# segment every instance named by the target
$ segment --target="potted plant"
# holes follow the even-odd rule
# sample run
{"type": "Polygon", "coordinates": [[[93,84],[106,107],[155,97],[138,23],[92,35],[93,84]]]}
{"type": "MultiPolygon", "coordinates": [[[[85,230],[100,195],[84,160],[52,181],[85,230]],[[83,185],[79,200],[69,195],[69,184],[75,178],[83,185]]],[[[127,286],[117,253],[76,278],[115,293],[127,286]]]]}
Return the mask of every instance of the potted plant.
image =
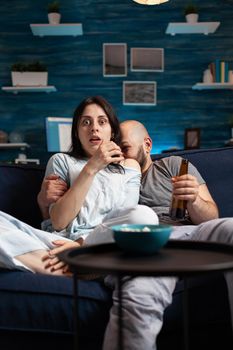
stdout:
{"type": "Polygon", "coordinates": [[[48,19],[50,24],[55,25],[59,24],[61,19],[60,8],[59,2],[57,1],[53,1],[53,2],[48,4],[48,19]]]}
{"type": "Polygon", "coordinates": [[[48,74],[47,69],[45,65],[38,61],[33,61],[35,62],[25,63],[16,63],[11,66],[11,70],[12,84],[14,86],[47,86],[48,84],[48,74]]]}
{"type": "Polygon", "coordinates": [[[193,4],[190,4],[186,6],[184,12],[186,19],[187,22],[190,23],[196,23],[198,20],[199,15],[198,12],[198,7],[193,4]]]}

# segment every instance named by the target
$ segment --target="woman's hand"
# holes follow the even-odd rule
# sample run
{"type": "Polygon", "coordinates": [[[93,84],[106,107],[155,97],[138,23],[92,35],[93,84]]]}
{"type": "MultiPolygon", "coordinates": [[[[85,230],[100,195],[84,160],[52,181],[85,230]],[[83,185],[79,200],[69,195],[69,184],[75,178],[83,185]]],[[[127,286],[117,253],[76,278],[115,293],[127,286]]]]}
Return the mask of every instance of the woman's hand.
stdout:
{"type": "Polygon", "coordinates": [[[120,147],[112,141],[108,141],[106,142],[102,142],[102,143],[94,154],[88,161],[86,167],[96,173],[111,163],[118,163],[124,160],[124,157],[120,147]]]}
{"type": "Polygon", "coordinates": [[[61,252],[67,249],[80,247],[80,243],[73,241],[59,240],[55,240],[57,241],[52,241],[55,246],[55,248],[51,249],[42,259],[42,261],[47,261],[46,265],[45,263],[45,268],[50,269],[51,272],[58,271],[56,270],[63,269],[63,273],[68,271],[68,265],[64,262],[60,260],[59,259],[56,255],[61,252]]]}

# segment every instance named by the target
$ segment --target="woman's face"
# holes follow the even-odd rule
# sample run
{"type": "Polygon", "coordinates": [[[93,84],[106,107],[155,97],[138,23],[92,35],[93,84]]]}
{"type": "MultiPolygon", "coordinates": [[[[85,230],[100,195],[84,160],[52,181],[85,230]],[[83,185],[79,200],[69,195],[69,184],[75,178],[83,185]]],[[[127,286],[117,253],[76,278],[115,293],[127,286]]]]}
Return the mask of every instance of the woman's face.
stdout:
{"type": "Polygon", "coordinates": [[[95,104],[91,104],[86,106],[80,118],[78,126],[78,136],[84,150],[87,156],[90,157],[96,152],[100,145],[104,141],[110,141],[112,132],[108,117],[104,111],[99,105],[95,104]]]}

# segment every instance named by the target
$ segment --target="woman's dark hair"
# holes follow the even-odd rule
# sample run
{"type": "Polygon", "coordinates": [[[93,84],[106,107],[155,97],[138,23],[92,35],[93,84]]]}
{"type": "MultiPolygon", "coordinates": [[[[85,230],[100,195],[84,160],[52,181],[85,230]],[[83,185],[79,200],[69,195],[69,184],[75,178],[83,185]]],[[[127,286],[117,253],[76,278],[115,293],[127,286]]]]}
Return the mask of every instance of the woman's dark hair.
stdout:
{"type": "MultiPolygon", "coordinates": [[[[112,135],[111,140],[120,146],[121,137],[119,123],[117,116],[113,108],[109,102],[100,96],[93,96],[85,99],[80,103],[74,112],[71,133],[71,145],[70,150],[68,154],[72,156],[77,159],[81,159],[87,156],[86,155],[78,136],[78,129],[80,121],[82,115],[84,110],[88,105],[95,104],[99,106],[103,109],[107,116],[111,127],[112,135]]],[[[111,163],[109,169],[109,170],[118,169],[124,169],[117,164],[111,163]]]]}

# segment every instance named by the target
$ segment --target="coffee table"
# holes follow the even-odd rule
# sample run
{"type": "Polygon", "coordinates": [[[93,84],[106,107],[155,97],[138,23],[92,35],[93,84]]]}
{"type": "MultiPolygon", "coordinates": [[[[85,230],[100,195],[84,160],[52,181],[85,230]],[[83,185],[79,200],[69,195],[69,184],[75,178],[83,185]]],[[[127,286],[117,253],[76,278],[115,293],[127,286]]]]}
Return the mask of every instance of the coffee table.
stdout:
{"type": "Polygon", "coordinates": [[[123,350],[123,335],[122,312],[122,280],[124,276],[133,276],[129,278],[140,276],[177,276],[184,279],[183,314],[184,340],[184,349],[189,350],[188,302],[187,287],[187,278],[199,274],[221,271],[233,270],[233,246],[224,244],[210,242],[171,240],[160,251],[150,256],[134,255],[124,252],[114,243],[97,245],[88,247],[69,249],[59,254],[59,258],[67,263],[73,273],[74,287],[74,301],[75,340],[75,349],[78,349],[78,294],[77,290],[78,286],[77,279],[81,274],[85,274],[92,273],[105,275],[110,274],[116,275],[118,279],[119,305],[119,325],[118,346],[119,350],[123,350]]]}

